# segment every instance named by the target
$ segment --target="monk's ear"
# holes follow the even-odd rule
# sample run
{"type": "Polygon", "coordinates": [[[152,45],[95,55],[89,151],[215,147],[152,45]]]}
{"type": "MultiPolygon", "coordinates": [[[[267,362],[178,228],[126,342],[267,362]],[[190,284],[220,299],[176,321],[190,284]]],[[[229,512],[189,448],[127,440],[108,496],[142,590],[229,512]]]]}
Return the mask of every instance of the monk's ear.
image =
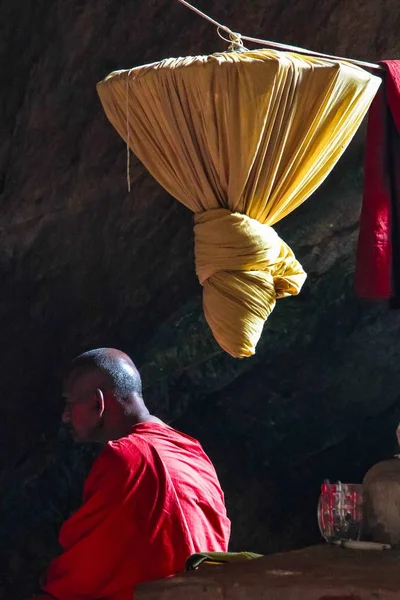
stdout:
{"type": "Polygon", "coordinates": [[[99,416],[102,417],[104,412],[105,405],[104,401],[104,397],[103,393],[100,389],[96,389],[95,391],[96,401],[96,409],[98,413],[99,416]]]}

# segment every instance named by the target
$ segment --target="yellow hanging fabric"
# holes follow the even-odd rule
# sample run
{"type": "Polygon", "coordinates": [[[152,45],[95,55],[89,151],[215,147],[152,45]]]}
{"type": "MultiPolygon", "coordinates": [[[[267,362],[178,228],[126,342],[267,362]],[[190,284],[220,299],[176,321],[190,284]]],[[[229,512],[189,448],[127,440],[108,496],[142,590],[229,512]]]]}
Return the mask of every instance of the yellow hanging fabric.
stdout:
{"type": "Polygon", "coordinates": [[[125,71],[112,72],[97,88],[103,107],[110,122],[158,182],[172,195],[195,213],[195,247],[196,271],[203,288],[203,301],[205,316],[219,345],[235,358],[253,355],[265,321],[273,309],[277,298],[299,293],[306,275],[290,249],[271,227],[304,202],[326,178],[355,134],[380,84],[380,79],[351,64],[267,49],[253,51],[171,59],[125,71]]]}

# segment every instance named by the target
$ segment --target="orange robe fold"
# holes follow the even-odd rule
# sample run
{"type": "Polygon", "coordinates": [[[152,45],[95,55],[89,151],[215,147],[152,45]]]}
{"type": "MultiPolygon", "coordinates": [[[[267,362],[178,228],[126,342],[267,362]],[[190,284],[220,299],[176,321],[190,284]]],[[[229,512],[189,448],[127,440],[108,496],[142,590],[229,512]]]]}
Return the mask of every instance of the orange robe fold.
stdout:
{"type": "Polygon", "coordinates": [[[143,423],[134,427],[131,435],[114,442],[109,442],[94,464],[85,484],[82,507],[65,522],[60,532],[59,540],[64,552],[52,562],[47,574],[44,590],[59,600],[132,600],[134,587],[141,582],[171,576],[183,570],[186,558],[193,553],[203,551],[227,551],[231,523],[227,517],[222,490],[213,466],[197,441],[162,424],[143,423]]]}

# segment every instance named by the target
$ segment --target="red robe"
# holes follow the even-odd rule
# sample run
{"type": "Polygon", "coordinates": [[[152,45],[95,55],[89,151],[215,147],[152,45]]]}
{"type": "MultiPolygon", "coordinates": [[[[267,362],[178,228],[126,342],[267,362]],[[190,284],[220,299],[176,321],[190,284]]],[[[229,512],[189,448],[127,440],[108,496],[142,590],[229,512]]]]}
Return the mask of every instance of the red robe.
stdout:
{"type": "Polygon", "coordinates": [[[61,530],[59,540],[64,552],[51,563],[46,579],[44,590],[59,600],[132,600],[134,587],[144,581],[168,577],[182,571],[188,555],[201,551],[226,551],[230,532],[230,522],[226,515],[223,493],[213,466],[197,441],[164,425],[152,423],[142,423],[135,426],[131,435],[108,444],[95,462],[85,484],[82,507],[66,521],[61,530]]]}

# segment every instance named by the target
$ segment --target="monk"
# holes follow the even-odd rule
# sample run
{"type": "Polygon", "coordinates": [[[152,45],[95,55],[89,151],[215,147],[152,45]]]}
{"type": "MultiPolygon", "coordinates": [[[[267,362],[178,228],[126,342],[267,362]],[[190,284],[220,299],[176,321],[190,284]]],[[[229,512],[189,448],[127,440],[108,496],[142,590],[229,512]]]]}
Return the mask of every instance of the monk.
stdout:
{"type": "Polygon", "coordinates": [[[150,413],[143,401],[140,374],[129,357],[118,350],[103,348],[84,353],[74,360],[65,381],[63,421],[69,426],[76,442],[97,442],[105,445],[85,483],[82,506],[62,525],[59,540],[64,552],[52,562],[44,578],[42,599],[73,600],[132,600],[134,587],[141,582],[168,577],[182,571],[189,554],[202,551],[227,551],[231,523],[226,514],[223,493],[213,466],[197,440],[175,430],[150,413]]]}

